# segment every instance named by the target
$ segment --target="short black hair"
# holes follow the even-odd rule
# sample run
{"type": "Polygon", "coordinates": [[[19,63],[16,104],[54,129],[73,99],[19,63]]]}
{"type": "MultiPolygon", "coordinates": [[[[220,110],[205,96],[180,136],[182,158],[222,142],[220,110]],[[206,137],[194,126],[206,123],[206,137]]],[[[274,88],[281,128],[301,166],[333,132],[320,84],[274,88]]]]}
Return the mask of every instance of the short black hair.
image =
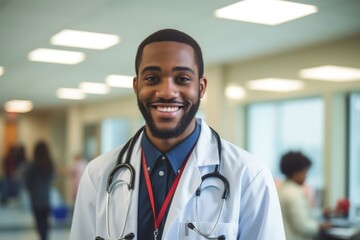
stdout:
{"type": "Polygon", "coordinates": [[[311,164],[312,164],[308,157],[304,155],[301,152],[291,151],[282,156],[281,158],[280,167],[281,172],[288,177],[292,176],[293,174],[304,170],[310,168],[311,164]]]}
{"type": "Polygon", "coordinates": [[[192,37],[185,33],[174,29],[162,29],[150,35],[142,41],[138,48],[135,61],[135,65],[136,77],[138,74],[139,66],[141,61],[143,50],[145,46],[151,43],[158,42],[169,41],[183,43],[188,45],[192,47],[194,51],[195,63],[197,64],[199,75],[199,79],[203,76],[204,70],[204,66],[202,52],[200,47],[196,40],[195,41],[192,37]]]}

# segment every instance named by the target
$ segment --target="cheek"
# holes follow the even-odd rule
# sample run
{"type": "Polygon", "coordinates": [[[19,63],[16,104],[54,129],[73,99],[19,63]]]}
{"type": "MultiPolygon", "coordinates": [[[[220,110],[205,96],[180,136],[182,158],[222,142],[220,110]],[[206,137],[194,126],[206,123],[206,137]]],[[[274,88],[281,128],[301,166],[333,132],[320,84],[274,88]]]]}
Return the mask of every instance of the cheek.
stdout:
{"type": "Polygon", "coordinates": [[[195,103],[196,102],[199,100],[200,100],[201,96],[201,91],[200,93],[199,89],[194,89],[194,91],[193,89],[191,93],[191,97],[195,103]]]}
{"type": "Polygon", "coordinates": [[[137,96],[139,100],[145,100],[151,98],[152,95],[150,90],[149,92],[149,89],[139,88],[138,88],[137,91],[137,96]]]}

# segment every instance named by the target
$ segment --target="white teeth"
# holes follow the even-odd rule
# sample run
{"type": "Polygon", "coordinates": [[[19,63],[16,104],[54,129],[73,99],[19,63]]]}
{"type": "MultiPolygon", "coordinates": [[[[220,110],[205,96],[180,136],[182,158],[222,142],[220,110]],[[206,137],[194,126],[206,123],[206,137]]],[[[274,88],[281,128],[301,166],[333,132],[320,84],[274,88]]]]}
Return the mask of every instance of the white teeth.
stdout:
{"type": "Polygon", "coordinates": [[[179,107],[157,107],[157,111],[158,110],[162,112],[175,112],[179,110],[179,107]]]}

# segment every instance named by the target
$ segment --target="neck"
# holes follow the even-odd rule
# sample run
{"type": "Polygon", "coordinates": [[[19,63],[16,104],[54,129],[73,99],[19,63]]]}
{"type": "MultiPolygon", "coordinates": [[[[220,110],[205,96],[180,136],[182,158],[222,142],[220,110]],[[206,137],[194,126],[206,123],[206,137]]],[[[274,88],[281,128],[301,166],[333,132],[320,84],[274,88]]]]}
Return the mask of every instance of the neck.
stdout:
{"type": "Polygon", "coordinates": [[[164,139],[156,137],[152,135],[150,130],[149,129],[147,125],[146,128],[146,132],[147,136],[151,142],[160,152],[164,153],[169,151],[170,150],[182,141],[187,137],[194,131],[196,124],[195,118],[184,131],[179,136],[172,138],[164,139]]]}

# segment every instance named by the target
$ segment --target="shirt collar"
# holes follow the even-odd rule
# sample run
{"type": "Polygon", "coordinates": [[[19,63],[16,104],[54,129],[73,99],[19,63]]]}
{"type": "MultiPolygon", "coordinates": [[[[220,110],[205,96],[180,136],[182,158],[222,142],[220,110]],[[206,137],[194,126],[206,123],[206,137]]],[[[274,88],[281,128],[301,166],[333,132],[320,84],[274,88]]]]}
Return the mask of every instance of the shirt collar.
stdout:
{"type": "Polygon", "coordinates": [[[165,153],[161,153],[150,141],[144,133],[141,140],[141,144],[144,151],[147,166],[150,173],[154,167],[157,160],[162,155],[166,157],[169,161],[174,172],[177,174],[193,147],[195,145],[200,134],[200,129],[201,127],[198,121],[196,121],[196,125],[194,131],[185,139],[169,151],[165,153]]]}

